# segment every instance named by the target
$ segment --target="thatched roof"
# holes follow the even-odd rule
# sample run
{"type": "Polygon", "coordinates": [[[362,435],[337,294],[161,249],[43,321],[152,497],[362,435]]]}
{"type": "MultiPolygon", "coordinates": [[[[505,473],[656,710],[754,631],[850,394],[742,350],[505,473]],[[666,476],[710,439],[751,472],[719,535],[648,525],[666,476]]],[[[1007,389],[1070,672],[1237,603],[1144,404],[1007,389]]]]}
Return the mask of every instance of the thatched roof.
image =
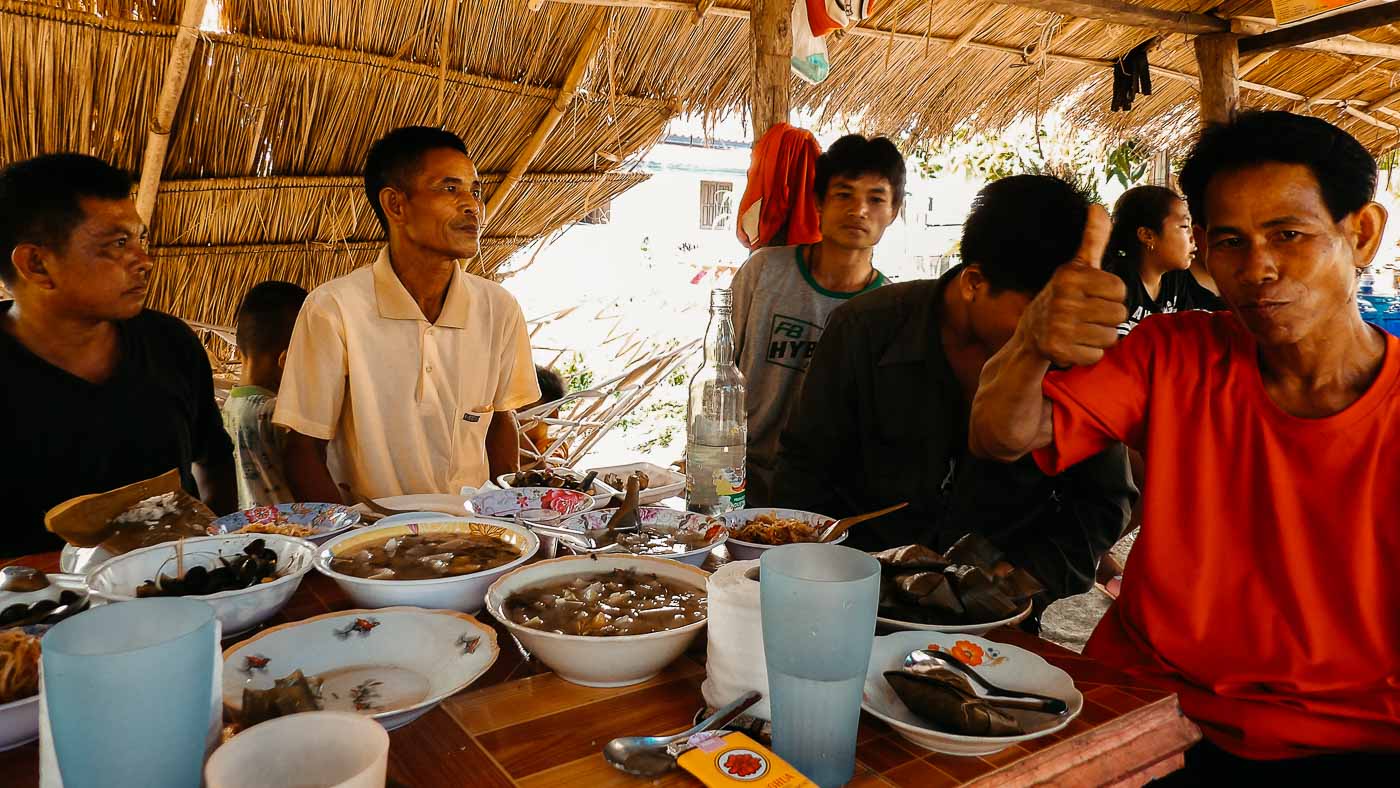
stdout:
{"type": "MultiPolygon", "coordinates": [[[[748,0],[702,1],[704,19],[687,0],[222,0],[219,32],[201,32],[173,126],[151,233],[160,263],[151,303],[193,319],[225,324],[246,286],[270,275],[314,285],[372,258],[380,233],[361,194],[358,174],[371,141],[398,125],[439,122],[463,137],[495,190],[558,103],[562,116],[491,219],[483,253],[471,268],[488,276],[521,245],[577,218],[641,180],[629,168],[680,111],[714,118],[746,106],[749,78],[748,0]]],[[[1028,7],[962,0],[890,0],[859,28],[832,37],[833,75],[820,86],[795,85],[794,103],[828,119],[856,116],[867,130],[928,140],[964,123],[990,131],[1052,105],[1109,138],[1139,137],[1156,146],[1179,147],[1198,124],[1196,66],[1189,37],[1168,34],[1152,54],[1156,91],[1125,113],[1109,113],[1112,61],[1154,35],[1152,30],[1066,17],[1028,7]]],[[[0,103],[0,161],[60,150],[86,151],[139,171],[185,0],[0,0],[0,103]]],[[[1340,123],[1376,150],[1393,148],[1400,130],[1398,60],[1294,49],[1242,60],[1245,104],[1313,112],[1340,123]]],[[[1158,9],[1212,13],[1223,18],[1271,15],[1268,0],[1132,0],[1158,9]]],[[[1361,33],[1369,41],[1400,42],[1400,33],[1388,28],[1361,33]]]]}

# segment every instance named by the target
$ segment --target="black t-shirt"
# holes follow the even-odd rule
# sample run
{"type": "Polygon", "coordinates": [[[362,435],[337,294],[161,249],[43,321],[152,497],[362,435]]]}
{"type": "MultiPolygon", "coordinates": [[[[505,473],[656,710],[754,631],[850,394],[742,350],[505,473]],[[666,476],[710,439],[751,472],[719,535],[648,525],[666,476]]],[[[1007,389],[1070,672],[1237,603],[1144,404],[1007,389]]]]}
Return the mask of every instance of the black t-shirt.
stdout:
{"type": "MultiPolygon", "coordinates": [[[[43,514],[55,505],[75,496],[103,492],[179,468],[185,490],[197,494],[191,463],[232,458],[232,444],[224,430],[215,398],[209,361],[198,339],[180,319],[148,309],[134,318],[118,323],[121,356],[113,374],[104,384],[89,383],[37,357],[10,334],[0,329],[0,436],[4,439],[7,470],[2,474],[5,513],[0,525],[0,556],[16,556],[59,549],[64,543],[44,528],[43,514]]],[[[0,316],[7,312],[14,302],[0,302],[0,316]]]]}
{"type": "Polygon", "coordinates": [[[1128,320],[1118,326],[1117,330],[1120,337],[1125,336],[1142,320],[1151,315],[1194,310],[1217,311],[1226,309],[1224,302],[1216,295],[1199,284],[1189,270],[1170,271],[1162,276],[1158,295],[1155,300],[1149,295],[1139,275],[1134,271],[1114,271],[1125,283],[1128,293],[1126,304],[1129,314],[1128,320]]]}

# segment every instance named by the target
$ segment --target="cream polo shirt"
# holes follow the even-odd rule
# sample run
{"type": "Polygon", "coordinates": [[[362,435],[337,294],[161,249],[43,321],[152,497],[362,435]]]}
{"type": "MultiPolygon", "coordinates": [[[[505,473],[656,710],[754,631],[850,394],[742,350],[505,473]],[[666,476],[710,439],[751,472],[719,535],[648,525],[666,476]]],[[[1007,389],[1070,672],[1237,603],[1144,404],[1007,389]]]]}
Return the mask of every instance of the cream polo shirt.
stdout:
{"type": "Polygon", "coordinates": [[[329,441],[328,463],[331,474],[358,494],[374,498],[406,494],[458,492],[463,485],[480,486],[489,479],[485,438],[494,412],[520,408],[540,397],[526,326],[518,302],[499,284],[460,271],[451,279],[440,319],[431,325],[390,266],[387,246],[374,263],[316,288],[306,299],[295,325],[273,421],[310,437],[329,441]]]}

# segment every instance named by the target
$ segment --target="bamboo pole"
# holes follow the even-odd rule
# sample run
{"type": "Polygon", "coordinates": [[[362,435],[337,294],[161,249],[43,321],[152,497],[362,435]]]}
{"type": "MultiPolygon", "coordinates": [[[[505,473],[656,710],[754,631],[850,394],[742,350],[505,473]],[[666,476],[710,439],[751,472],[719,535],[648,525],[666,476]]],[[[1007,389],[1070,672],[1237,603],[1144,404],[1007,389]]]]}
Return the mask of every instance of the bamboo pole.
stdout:
{"type": "Polygon", "coordinates": [[[945,54],[945,59],[951,57],[957,52],[965,47],[977,34],[984,26],[990,22],[1000,9],[997,4],[989,4],[983,11],[968,24],[964,31],[954,42],[945,54]]]}
{"type": "Polygon", "coordinates": [[[454,0],[443,0],[442,7],[444,20],[439,49],[439,74],[437,92],[437,125],[442,128],[445,124],[445,94],[447,79],[448,62],[450,49],[449,44],[452,28],[452,24],[456,9],[454,0]]]}
{"type": "Polygon", "coordinates": [[[137,194],[137,211],[143,222],[151,223],[176,112],[183,94],[205,9],[208,0],[186,0],[179,27],[163,79],[154,114],[149,127],[137,194]]]}
{"type": "Polygon", "coordinates": [[[511,168],[489,199],[486,209],[485,223],[489,223],[540,151],[577,92],[588,65],[599,50],[607,29],[608,11],[600,9],[595,12],[593,20],[552,105],[541,120],[533,134],[517,155],[511,168]]]}

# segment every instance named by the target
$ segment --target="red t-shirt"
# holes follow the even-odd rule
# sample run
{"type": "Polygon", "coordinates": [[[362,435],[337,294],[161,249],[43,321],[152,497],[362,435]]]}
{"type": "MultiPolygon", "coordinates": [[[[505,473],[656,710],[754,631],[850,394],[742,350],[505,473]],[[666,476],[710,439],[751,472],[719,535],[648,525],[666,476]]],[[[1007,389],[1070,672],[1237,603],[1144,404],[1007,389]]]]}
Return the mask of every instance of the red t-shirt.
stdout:
{"type": "Polygon", "coordinates": [[[1192,312],[1148,318],[1096,365],[1048,374],[1042,391],[1053,404],[1054,442],[1035,457],[1046,473],[1057,473],[1120,440],[1145,456],[1144,524],[1130,558],[1120,597],[1096,628],[1085,654],[1178,693],[1183,709],[1217,745],[1242,756],[1265,759],[1304,756],[1322,751],[1400,751],[1400,340],[1388,336],[1385,361],[1377,379],[1360,399],[1331,418],[1303,419],[1286,414],[1267,396],[1260,374],[1255,340],[1231,313],[1192,312]]]}

